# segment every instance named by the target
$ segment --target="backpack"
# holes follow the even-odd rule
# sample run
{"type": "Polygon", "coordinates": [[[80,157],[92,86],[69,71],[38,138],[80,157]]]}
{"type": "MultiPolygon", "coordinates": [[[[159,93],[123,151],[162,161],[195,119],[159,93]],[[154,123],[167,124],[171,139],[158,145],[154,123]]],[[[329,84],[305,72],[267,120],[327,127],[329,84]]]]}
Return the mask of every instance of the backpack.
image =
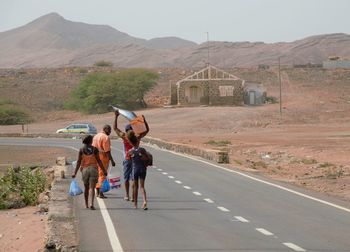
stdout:
{"type": "Polygon", "coordinates": [[[146,167],[149,166],[153,166],[153,156],[150,152],[146,151],[147,161],[147,163],[145,163],[146,167]]]}
{"type": "Polygon", "coordinates": [[[131,155],[131,156],[136,153],[135,152],[139,153],[141,161],[142,161],[145,167],[152,166],[153,164],[153,155],[145,149],[141,147],[139,148],[130,150],[129,152],[131,155]]]}

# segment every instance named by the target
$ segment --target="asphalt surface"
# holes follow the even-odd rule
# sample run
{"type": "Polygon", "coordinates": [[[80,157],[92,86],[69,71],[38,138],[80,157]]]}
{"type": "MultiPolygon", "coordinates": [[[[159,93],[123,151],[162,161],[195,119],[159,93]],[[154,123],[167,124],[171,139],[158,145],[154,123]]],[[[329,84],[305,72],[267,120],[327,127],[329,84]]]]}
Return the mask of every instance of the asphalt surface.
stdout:
{"type": "MultiPolygon", "coordinates": [[[[84,208],[83,197],[77,197],[75,202],[79,231],[81,251],[227,251],[350,251],[350,203],[342,201],[256,176],[229,170],[223,167],[198,159],[183,156],[156,148],[145,146],[154,156],[154,167],[148,169],[146,183],[149,210],[133,209],[132,203],[123,200],[123,189],[112,190],[105,195],[109,198],[99,201],[96,212],[84,208]]],[[[0,145],[27,145],[65,147],[78,149],[81,145],[81,140],[65,139],[48,139],[0,138],[0,145]]],[[[112,141],[114,158],[117,164],[112,173],[121,174],[121,141],[112,141]]],[[[139,194],[140,205],[142,200],[139,194]]]]}

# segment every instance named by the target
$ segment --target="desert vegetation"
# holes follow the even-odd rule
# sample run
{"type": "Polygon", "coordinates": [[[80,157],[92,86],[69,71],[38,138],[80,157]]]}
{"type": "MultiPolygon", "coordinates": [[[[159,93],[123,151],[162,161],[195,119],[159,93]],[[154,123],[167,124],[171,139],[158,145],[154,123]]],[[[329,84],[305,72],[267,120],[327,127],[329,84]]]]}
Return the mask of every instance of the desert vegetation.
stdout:
{"type": "Polygon", "coordinates": [[[0,125],[6,125],[25,124],[30,123],[32,120],[28,113],[27,113],[12,101],[4,99],[0,99],[0,125]]]}
{"type": "Polygon", "coordinates": [[[15,168],[9,168],[3,177],[0,178],[0,209],[15,208],[27,205],[36,205],[38,201],[39,194],[43,192],[47,185],[47,180],[45,175],[41,169],[37,168],[33,170],[29,167],[19,167],[15,168]]]}
{"type": "Polygon", "coordinates": [[[70,97],[64,106],[69,109],[76,110],[86,113],[104,113],[109,111],[109,105],[113,104],[119,107],[129,109],[133,109],[141,107],[147,107],[144,97],[145,93],[156,85],[156,80],[159,78],[157,73],[142,69],[131,69],[113,73],[93,73],[89,74],[80,81],[79,85],[74,88],[70,94],[70,97]]]}

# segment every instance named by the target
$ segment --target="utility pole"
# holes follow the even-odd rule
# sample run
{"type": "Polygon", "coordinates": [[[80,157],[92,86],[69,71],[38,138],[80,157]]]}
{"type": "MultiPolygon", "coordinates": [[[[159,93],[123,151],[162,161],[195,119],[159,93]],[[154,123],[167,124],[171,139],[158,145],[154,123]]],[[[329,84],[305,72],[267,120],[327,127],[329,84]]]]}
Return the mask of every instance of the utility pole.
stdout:
{"type": "Polygon", "coordinates": [[[206,32],[207,36],[207,64],[209,67],[210,63],[209,58],[210,60],[209,55],[210,57],[209,53],[210,49],[209,38],[209,32],[206,32]]]}
{"type": "Polygon", "coordinates": [[[281,78],[280,63],[280,58],[281,58],[279,55],[278,61],[278,65],[279,81],[279,95],[280,111],[280,119],[282,119],[282,89],[281,78]]]}

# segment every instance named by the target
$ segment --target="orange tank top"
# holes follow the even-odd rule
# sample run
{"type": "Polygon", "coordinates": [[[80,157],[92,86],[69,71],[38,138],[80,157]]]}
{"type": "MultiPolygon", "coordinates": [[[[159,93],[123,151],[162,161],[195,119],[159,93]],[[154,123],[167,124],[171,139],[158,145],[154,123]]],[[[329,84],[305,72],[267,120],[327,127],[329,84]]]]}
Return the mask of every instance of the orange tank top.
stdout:
{"type": "Polygon", "coordinates": [[[83,152],[82,153],[82,157],[81,166],[83,169],[91,166],[96,167],[97,170],[98,164],[96,158],[94,153],[93,153],[89,155],[88,155],[83,152]]]}

